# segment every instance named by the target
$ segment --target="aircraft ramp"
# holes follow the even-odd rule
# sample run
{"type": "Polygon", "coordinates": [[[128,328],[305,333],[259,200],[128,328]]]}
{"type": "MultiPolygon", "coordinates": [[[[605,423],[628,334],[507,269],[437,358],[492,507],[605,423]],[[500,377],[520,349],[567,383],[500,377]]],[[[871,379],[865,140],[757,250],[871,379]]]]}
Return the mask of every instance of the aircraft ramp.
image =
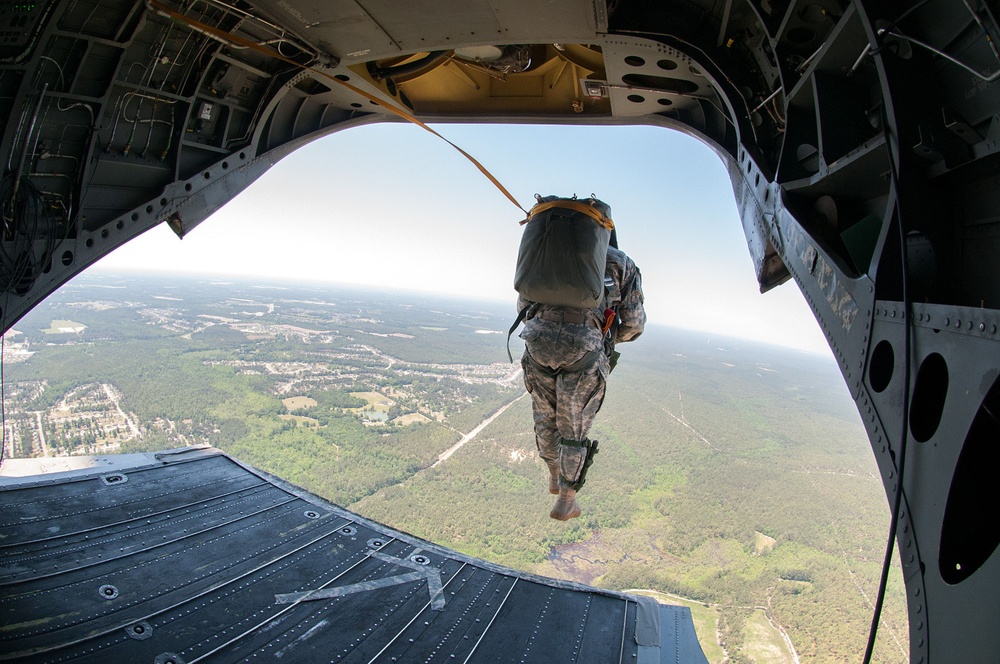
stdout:
{"type": "Polygon", "coordinates": [[[534,576],[464,556],[362,518],[287,483],[243,465],[213,448],[102,458],[88,468],[24,477],[0,477],[0,661],[190,664],[197,662],[425,662],[612,663],[705,662],[688,608],[659,605],[650,599],[534,576]]]}

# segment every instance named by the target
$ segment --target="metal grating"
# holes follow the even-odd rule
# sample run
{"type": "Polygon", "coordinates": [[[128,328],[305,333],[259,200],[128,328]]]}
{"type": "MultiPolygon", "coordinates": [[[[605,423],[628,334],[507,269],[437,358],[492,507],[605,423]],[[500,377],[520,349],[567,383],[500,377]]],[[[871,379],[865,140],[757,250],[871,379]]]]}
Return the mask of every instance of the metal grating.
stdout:
{"type": "Polygon", "coordinates": [[[106,471],[76,471],[53,477],[3,478],[0,533],[0,659],[33,662],[147,662],[154,664],[275,660],[299,662],[704,662],[687,608],[661,607],[645,599],[532,576],[472,559],[361,518],[301,490],[243,466],[216,450],[205,449],[145,457],[145,465],[106,471]]]}

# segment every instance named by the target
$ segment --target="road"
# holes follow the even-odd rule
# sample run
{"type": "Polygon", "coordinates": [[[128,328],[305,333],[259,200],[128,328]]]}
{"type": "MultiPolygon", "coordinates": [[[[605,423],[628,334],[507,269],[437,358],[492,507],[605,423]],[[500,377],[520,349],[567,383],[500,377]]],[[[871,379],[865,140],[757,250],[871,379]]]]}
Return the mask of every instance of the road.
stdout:
{"type": "Polygon", "coordinates": [[[435,462],[431,466],[432,469],[445,461],[465,444],[472,440],[487,426],[491,423],[511,406],[528,394],[525,392],[503,406],[483,421],[468,433],[463,435],[460,441],[441,454],[435,462]]]}

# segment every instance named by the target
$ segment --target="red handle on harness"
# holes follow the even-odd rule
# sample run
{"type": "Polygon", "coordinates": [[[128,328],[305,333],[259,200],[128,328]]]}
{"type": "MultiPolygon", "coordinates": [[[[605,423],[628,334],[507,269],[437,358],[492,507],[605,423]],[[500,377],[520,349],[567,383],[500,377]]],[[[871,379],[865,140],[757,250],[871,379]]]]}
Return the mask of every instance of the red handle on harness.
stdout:
{"type": "Polygon", "coordinates": [[[604,324],[602,330],[602,334],[606,335],[609,331],[617,315],[616,311],[610,308],[606,308],[604,312],[604,324]]]}

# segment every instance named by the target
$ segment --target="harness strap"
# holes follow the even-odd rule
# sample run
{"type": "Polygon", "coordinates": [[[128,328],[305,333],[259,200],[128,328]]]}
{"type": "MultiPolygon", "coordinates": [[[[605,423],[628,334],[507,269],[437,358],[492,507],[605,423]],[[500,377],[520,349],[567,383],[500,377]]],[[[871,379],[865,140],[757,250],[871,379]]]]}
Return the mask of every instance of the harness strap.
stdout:
{"type": "MultiPolygon", "coordinates": [[[[584,324],[593,323],[600,327],[598,319],[590,311],[569,311],[561,309],[542,309],[533,314],[533,318],[538,318],[552,322],[576,324],[584,324]]],[[[526,319],[528,309],[533,305],[529,304],[519,312],[515,320],[508,331],[506,346],[509,360],[513,364],[513,360],[509,345],[510,338],[519,325],[526,319]]],[[[582,368],[588,368],[594,361],[590,361],[582,368]]],[[[572,369],[569,371],[575,371],[580,369],[572,369]]],[[[572,366],[577,366],[575,362],[572,366]]]]}
{"type": "Polygon", "coordinates": [[[525,317],[530,304],[519,311],[516,319],[510,328],[508,332],[506,346],[509,359],[512,364],[514,362],[510,351],[509,344],[510,338],[519,325],[522,323],[525,317]]]}
{"type": "Polygon", "coordinates": [[[567,324],[594,324],[599,327],[598,319],[591,311],[587,310],[570,311],[563,307],[556,309],[541,309],[534,314],[532,318],[537,318],[551,322],[567,324]]]}
{"type": "Polygon", "coordinates": [[[526,224],[536,215],[553,208],[561,208],[568,209],[585,214],[593,219],[600,225],[610,231],[614,230],[614,224],[612,219],[593,206],[578,200],[557,200],[537,204],[531,208],[526,219],[520,222],[521,225],[526,224]]]}
{"type": "Polygon", "coordinates": [[[589,469],[593,464],[598,451],[598,441],[585,439],[580,441],[561,438],[559,444],[571,447],[581,447],[586,449],[586,456],[583,469],[581,470],[580,475],[576,482],[569,482],[564,476],[560,475],[561,482],[566,484],[568,488],[577,491],[585,484],[587,474],[589,469]]]}

